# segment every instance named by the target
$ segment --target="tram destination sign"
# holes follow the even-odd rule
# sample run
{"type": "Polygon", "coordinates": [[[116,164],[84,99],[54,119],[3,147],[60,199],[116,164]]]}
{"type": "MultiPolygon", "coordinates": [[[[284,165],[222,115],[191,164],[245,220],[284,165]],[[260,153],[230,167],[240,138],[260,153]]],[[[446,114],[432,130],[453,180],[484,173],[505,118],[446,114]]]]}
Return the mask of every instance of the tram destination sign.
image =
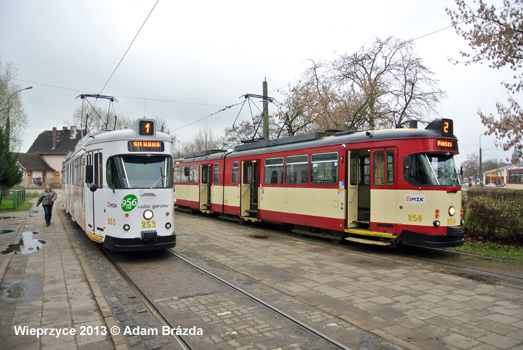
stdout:
{"type": "Polygon", "coordinates": [[[141,141],[135,140],[137,141],[128,141],[128,151],[131,152],[163,152],[164,150],[164,143],[161,141],[141,141]]]}
{"type": "Polygon", "coordinates": [[[457,151],[457,142],[453,140],[447,140],[437,139],[436,142],[436,148],[439,150],[448,150],[457,151]]]}

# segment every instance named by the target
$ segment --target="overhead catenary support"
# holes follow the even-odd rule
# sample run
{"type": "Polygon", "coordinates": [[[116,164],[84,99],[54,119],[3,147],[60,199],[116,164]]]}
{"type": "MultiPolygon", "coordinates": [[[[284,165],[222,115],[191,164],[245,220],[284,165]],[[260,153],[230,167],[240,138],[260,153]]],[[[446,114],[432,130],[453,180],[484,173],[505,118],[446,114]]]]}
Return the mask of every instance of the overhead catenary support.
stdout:
{"type": "Polygon", "coordinates": [[[263,138],[266,140],[270,140],[269,127],[269,117],[268,108],[269,104],[268,89],[268,85],[266,80],[264,80],[263,85],[263,138]]]}

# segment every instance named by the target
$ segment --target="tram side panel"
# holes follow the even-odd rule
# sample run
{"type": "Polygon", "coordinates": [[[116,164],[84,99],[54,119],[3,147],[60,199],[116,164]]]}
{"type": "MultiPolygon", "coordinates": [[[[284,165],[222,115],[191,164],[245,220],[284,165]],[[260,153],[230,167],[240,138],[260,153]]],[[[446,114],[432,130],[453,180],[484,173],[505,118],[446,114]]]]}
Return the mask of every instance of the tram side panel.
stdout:
{"type": "Polygon", "coordinates": [[[200,206],[199,201],[199,182],[198,165],[194,164],[183,164],[180,166],[175,166],[175,181],[179,181],[175,185],[177,200],[176,205],[199,210],[200,206]]]}
{"type": "Polygon", "coordinates": [[[240,205],[240,198],[241,188],[240,181],[241,177],[240,168],[240,161],[235,158],[231,159],[226,159],[224,164],[223,189],[223,213],[227,215],[235,216],[240,217],[241,212],[240,205]]]}

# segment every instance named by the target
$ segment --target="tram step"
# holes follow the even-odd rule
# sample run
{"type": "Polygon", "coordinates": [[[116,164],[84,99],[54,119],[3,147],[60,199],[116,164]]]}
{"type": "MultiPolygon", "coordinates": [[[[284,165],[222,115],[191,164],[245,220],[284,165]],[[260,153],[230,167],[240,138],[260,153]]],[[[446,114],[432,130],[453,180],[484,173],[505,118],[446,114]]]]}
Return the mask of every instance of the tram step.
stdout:
{"type": "Polygon", "coordinates": [[[392,245],[392,242],[388,242],[382,241],[373,240],[361,238],[351,237],[346,237],[345,240],[353,242],[361,243],[366,244],[376,245],[383,246],[388,246],[392,245]]]}

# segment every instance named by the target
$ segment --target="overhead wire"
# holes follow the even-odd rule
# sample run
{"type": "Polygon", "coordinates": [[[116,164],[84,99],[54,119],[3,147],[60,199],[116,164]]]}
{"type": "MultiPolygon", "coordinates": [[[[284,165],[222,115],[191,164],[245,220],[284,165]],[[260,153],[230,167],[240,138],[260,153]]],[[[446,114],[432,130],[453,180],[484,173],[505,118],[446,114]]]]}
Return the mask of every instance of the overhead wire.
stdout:
{"type": "Polygon", "coordinates": [[[138,31],[133,39],[122,57],[110,76],[101,90],[99,94],[102,94],[103,90],[105,89],[109,82],[112,78],[121,64],[137,38],[147,21],[157,5],[159,1],[160,0],[157,0],[138,31]]]}
{"type": "Polygon", "coordinates": [[[235,104],[227,106],[219,110],[204,117],[194,121],[190,123],[173,130],[173,132],[177,131],[184,128],[199,122],[208,118],[215,115],[225,111],[231,108],[243,103],[244,102],[240,102],[235,104]]]}

